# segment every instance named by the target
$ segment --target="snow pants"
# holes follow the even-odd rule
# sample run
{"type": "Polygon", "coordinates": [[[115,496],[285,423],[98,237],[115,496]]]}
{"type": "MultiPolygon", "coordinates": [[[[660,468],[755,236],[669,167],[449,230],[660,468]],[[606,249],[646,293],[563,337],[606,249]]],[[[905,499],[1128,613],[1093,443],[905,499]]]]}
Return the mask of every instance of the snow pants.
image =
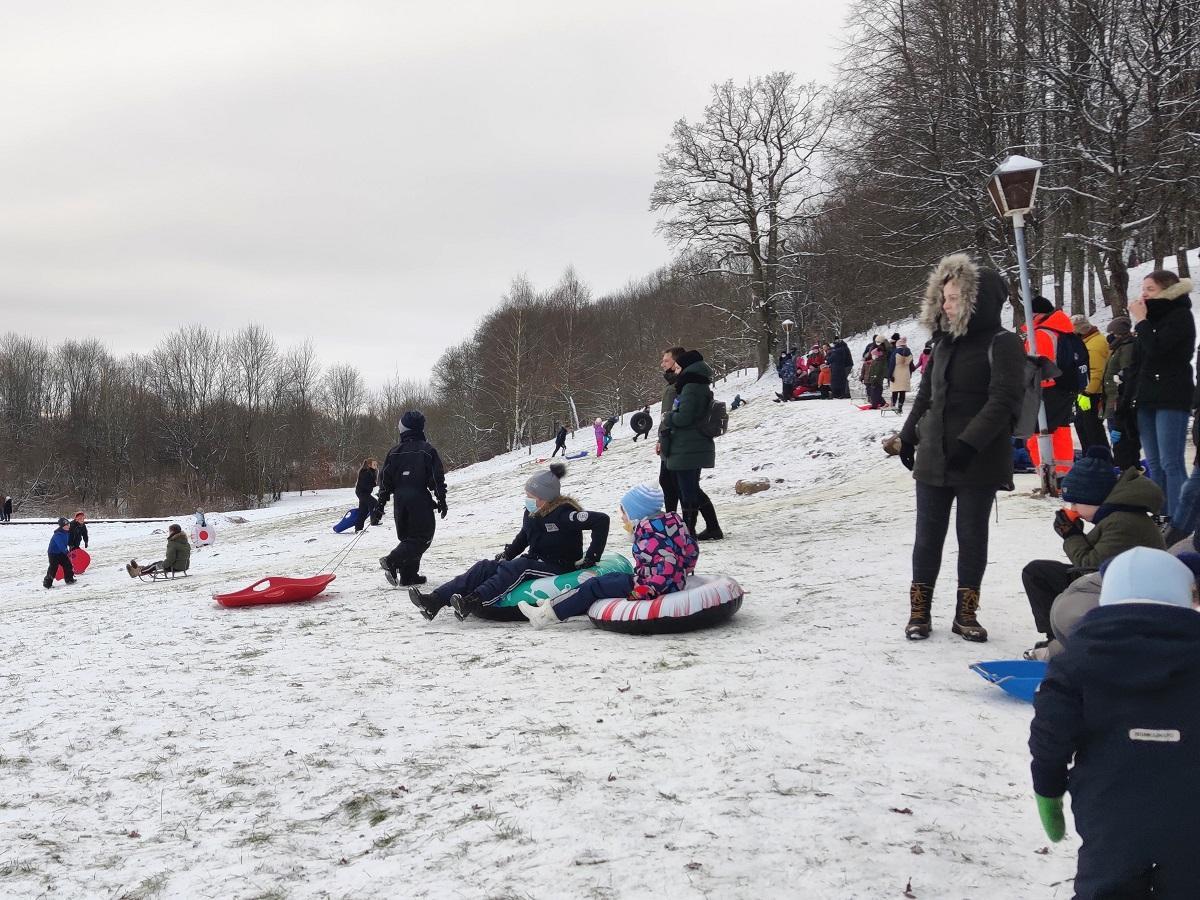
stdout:
{"type": "Polygon", "coordinates": [[[579,587],[551,599],[550,603],[556,615],[560,621],[576,616],[585,615],[596,600],[612,598],[626,598],[632,589],[634,582],[632,575],[620,573],[611,573],[594,577],[582,583],[579,587]]]}
{"type": "Polygon", "coordinates": [[[527,555],[523,555],[507,561],[480,560],[464,573],[450,580],[431,592],[442,604],[448,604],[453,594],[466,595],[474,592],[487,605],[491,605],[503,595],[525,580],[562,574],[571,570],[527,555]]]}
{"type": "Polygon", "coordinates": [[[431,499],[428,493],[423,492],[419,494],[395,495],[393,511],[397,536],[400,542],[387,556],[388,563],[397,570],[402,583],[411,583],[419,574],[421,558],[431,544],[436,530],[436,522],[431,499]]]}
{"type": "Polygon", "coordinates": [[[935,586],[939,574],[952,506],[957,504],[956,527],[958,546],[958,585],[979,590],[986,569],[989,531],[989,518],[997,490],[990,487],[947,487],[930,485],[916,481],[916,531],[913,550],[913,582],[935,586]]]}
{"type": "Polygon", "coordinates": [[[1033,616],[1036,628],[1048,638],[1053,639],[1055,635],[1051,621],[1051,609],[1056,598],[1066,590],[1080,576],[1072,571],[1072,567],[1069,563],[1052,560],[1034,560],[1027,564],[1022,571],[1022,580],[1033,616]]]}
{"type": "Polygon", "coordinates": [[[50,587],[53,582],[59,566],[63,568],[65,582],[70,583],[74,581],[74,573],[72,564],[68,555],[64,553],[48,553],[49,564],[44,581],[45,587],[50,587]]]}
{"type": "Polygon", "coordinates": [[[1087,838],[1077,819],[1076,825],[1084,839],[1078,854],[1077,873],[1074,884],[1076,900],[1146,900],[1200,897],[1200,867],[1195,866],[1195,848],[1185,846],[1182,835],[1174,842],[1179,846],[1154,848],[1142,855],[1126,841],[1098,842],[1087,838]]]}
{"type": "Polygon", "coordinates": [[[358,497],[359,502],[358,511],[358,520],[354,530],[356,533],[362,531],[366,526],[372,513],[373,513],[376,503],[375,499],[368,493],[358,497]]]}
{"type": "Polygon", "coordinates": [[[1083,394],[1090,402],[1089,409],[1077,408],[1075,412],[1075,427],[1079,440],[1081,449],[1085,455],[1089,447],[1094,446],[1109,447],[1107,433],[1101,418],[1099,408],[1104,399],[1104,394],[1083,394]]]}

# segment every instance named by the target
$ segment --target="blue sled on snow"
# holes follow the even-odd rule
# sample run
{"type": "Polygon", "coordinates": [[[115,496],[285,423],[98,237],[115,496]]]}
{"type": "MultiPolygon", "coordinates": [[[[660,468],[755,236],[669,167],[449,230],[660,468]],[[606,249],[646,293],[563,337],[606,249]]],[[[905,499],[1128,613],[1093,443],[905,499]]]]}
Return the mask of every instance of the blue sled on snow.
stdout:
{"type": "Polygon", "coordinates": [[[1032,703],[1035,695],[1046,673],[1047,663],[1042,660],[1002,660],[977,663],[969,667],[986,680],[996,685],[1010,695],[1026,702],[1032,703]]]}
{"type": "Polygon", "coordinates": [[[338,523],[333,526],[333,531],[340,534],[349,529],[357,526],[359,521],[358,508],[356,507],[349,510],[338,523]]]}
{"type": "Polygon", "coordinates": [[[564,456],[566,459],[571,460],[579,459],[588,456],[588,450],[583,450],[576,453],[564,456]]]}

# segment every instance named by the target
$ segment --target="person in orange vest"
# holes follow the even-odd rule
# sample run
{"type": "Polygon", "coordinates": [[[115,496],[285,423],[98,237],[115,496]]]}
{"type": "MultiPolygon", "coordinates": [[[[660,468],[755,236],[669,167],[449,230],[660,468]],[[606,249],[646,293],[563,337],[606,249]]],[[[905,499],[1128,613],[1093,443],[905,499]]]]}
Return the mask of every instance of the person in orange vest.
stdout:
{"type": "MultiPolygon", "coordinates": [[[[1047,426],[1052,436],[1053,461],[1056,474],[1060,477],[1068,472],[1074,463],[1074,445],[1071,427],[1074,408],[1079,391],[1077,386],[1078,372],[1065,371],[1058,378],[1042,381],[1042,393],[1047,419],[1047,426]]],[[[1045,297],[1038,295],[1033,300],[1036,349],[1030,352],[1056,362],[1062,358],[1059,345],[1065,341],[1078,341],[1072,321],[1062,310],[1058,309],[1045,297]]],[[[1035,467],[1041,466],[1040,450],[1036,434],[1027,441],[1027,447],[1035,467]]],[[[1023,326],[1022,334],[1028,333],[1023,326]]]]}

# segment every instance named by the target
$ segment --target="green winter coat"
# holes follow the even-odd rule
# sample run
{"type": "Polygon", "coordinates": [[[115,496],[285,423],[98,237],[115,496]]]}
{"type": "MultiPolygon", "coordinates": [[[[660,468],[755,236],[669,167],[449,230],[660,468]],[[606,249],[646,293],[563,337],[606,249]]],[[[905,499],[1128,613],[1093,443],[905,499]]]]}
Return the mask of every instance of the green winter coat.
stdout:
{"type": "Polygon", "coordinates": [[[674,387],[679,393],[673,408],[663,419],[662,444],[662,457],[668,470],[676,471],[715,467],[715,440],[701,433],[698,426],[705,419],[712,401],[711,383],[712,373],[707,364],[702,360],[690,365],[680,373],[674,387]]]}
{"type": "Polygon", "coordinates": [[[1104,408],[1103,414],[1105,418],[1111,418],[1116,414],[1119,398],[1120,385],[1117,378],[1123,370],[1129,369],[1134,362],[1135,342],[1133,336],[1129,335],[1119,339],[1112,345],[1109,357],[1105,365],[1103,376],[1104,408]]]}
{"type": "Polygon", "coordinates": [[[867,369],[865,383],[869,385],[882,385],[886,378],[888,357],[884,356],[871,361],[867,369]]]}
{"type": "Polygon", "coordinates": [[[190,545],[185,534],[182,531],[169,537],[167,543],[166,553],[163,563],[163,569],[168,572],[186,572],[190,565],[190,545]]]}
{"type": "Polygon", "coordinates": [[[1086,534],[1072,534],[1063,541],[1064,550],[1073,565],[1079,568],[1098,569],[1102,563],[1133,547],[1144,547],[1166,550],[1162,533],[1150,515],[1159,513],[1164,503],[1164,495],[1159,486],[1134,467],[1125,471],[1097,512],[1095,526],[1086,534]]]}

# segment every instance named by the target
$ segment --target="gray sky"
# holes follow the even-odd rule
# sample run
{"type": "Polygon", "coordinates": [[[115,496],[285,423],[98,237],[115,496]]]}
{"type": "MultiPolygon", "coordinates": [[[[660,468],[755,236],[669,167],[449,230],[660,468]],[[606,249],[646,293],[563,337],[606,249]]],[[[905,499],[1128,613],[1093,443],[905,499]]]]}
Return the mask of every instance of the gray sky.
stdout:
{"type": "Polygon", "coordinates": [[[444,347],[463,339],[519,272],[548,288],[568,264],[600,295],[667,263],[673,252],[655,232],[647,200],[674,119],[699,117],[713,82],[785,69],[812,81],[830,78],[847,1],[511,0],[336,2],[43,1],[9,5],[0,36],[0,328],[48,337],[97,336],[117,352],[147,351],[175,326],[195,321],[228,332],[252,320],[269,327],[284,347],[311,335],[322,362],[354,362],[374,387],[393,373],[423,378],[444,347]]]}

